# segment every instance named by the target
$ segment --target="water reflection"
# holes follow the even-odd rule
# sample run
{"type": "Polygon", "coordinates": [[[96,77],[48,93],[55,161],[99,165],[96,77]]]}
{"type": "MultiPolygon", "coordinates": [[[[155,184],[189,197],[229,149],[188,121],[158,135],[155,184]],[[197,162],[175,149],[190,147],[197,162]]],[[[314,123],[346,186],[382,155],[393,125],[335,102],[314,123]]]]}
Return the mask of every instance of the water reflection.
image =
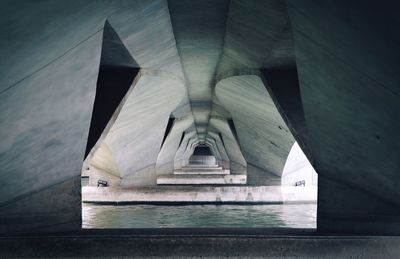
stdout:
{"type": "Polygon", "coordinates": [[[316,204],[265,205],[196,205],[174,206],[144,205],[127,205],[123,206],[99,205],[89,204],[83,203],[82,210],[83,228],[169,228],[192,227],[267,227],[274,228],[278,227],[293,228],[316,228],[316,204]]]}

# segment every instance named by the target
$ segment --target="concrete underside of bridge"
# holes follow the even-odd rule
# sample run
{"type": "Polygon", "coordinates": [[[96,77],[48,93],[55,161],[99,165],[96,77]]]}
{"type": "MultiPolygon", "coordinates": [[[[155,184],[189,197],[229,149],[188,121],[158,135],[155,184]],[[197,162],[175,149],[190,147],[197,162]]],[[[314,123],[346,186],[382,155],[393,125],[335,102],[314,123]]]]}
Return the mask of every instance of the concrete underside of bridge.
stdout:
{"type": "Polygon", "coordinates": [[[177,170],[182,171],[197,147],[208,146],[218,165],[234,177],[246,177],[246,186],[280,186],[285,161],[296,140],[318,174],[318,208],[317,229],[318,233],[389,235],[400,235],[400,142],[397,137],[400,130],[400,78],[399,25],[399,5],[394,1],[387,1],[384,5],[376,1],[249,0],[194,1],[190,0],[114,1],[21,1],[5,0],[0,3],[0,158],[0,233],[4,235],[81,230],[81,171],[95,166],[123,186],[156,186],[158,176],[164,179],[177,170]]]}

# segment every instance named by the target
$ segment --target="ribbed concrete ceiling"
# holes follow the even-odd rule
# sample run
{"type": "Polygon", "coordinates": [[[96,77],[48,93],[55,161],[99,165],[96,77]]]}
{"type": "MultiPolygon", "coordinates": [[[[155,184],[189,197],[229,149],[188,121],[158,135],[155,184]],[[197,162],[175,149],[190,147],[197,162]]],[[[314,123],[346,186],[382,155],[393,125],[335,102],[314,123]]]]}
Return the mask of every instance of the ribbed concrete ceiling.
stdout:
{"type": "Polygon", "coordinates": [[[188,91],[190,101],[197,132],[202,140],[204,140],[208,122],[211,112],[212,92],[215,82],[215,75],[222,52],[229,4],[229,0],[219,1],[208,1],[172,0],[168,2],[169,10],[178,52],[181,60],[188,91]]]}
{"type": "Polygon", "coordinates": [[[248,72],[263,67],[294,65],[293,43],[291,30],[285,5],[282,1],[191,1],[169,0],[168,5],[177,48],[181,61],[189,98],[197,132],[200,139],[204,141],[208,131],[208,124],[211,114],[219,115],[218,111],[211,112],[218,102],[213,93],[216,83],[221,78],[242,71],[248,72]]]}

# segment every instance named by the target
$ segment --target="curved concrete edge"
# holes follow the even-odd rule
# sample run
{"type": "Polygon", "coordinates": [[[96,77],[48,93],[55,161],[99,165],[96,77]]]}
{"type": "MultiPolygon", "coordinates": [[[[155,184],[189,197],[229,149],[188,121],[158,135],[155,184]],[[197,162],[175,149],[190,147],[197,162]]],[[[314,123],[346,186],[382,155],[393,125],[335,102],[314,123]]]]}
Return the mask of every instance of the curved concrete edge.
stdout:
{"type": "Polygon", "coordinates": [[[263,82],[260,76],[256,74],[252,75],[247,74],[245,75],[236,75],[220,80],[216,85],[215,92],[218,98],[221,102],[232,115],[233,121],[236,127],[238,139],[243,155],[248,163],[259,169],[249,177],[249,182],[259,183],[256,185],[273,185],[268,176],[273,175],[277,178],[281,177],[284,165],[290,150],[295,141],[286,124],[265,87],[263,82]],[[253,176],[256,180],[252,181],[253,176]]]}

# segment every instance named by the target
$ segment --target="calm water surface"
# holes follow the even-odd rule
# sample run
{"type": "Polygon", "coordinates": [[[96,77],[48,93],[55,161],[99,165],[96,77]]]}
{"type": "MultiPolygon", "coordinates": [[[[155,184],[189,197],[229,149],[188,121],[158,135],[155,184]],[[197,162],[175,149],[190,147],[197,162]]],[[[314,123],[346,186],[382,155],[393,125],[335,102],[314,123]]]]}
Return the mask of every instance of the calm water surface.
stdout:
{"type": "Polygon", "coordinates": [[[262,205],[194,205],[172,206],[148,205],[124,205],[120,206],[104,205],[99,205],[83,203],[82,210],[83,228],[163,228],[198,227],[261,227],[274,228],[278,227],[291,228],[316,228],[316,214],[317,204],[262,205]]]}

